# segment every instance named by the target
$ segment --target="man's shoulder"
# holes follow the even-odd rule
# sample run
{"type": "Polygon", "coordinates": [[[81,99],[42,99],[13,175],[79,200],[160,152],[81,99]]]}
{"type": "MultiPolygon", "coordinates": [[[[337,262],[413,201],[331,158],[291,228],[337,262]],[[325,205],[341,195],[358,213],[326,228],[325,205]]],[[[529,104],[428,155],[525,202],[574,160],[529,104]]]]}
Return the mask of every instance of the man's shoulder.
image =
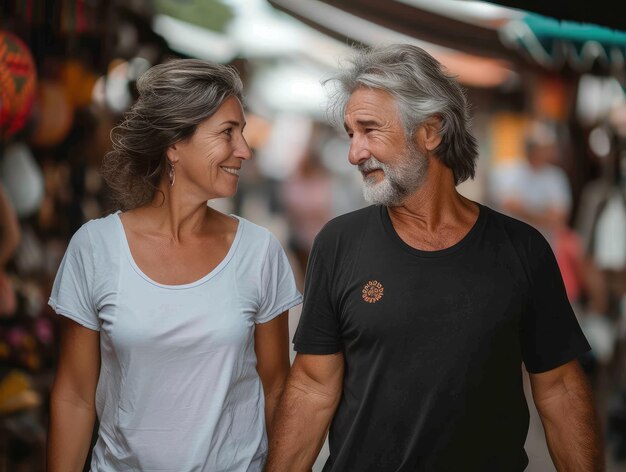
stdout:
{"type": "Polygon", "coordinates": [[[501,233],[506,235],[507,239],[516,246],[521,246],[528,247],[529,245],[533,247],[542,246],[547,243],[543,235],[533,226],[523,221],[485,206],[482,206],[487,213],[491,222],[490,226],[492,231],[501,233]]]}
{"type": "Polygon", "coordinates": [[[372,205],[340,215],[332,219],[323,227],[318,236],[322,238],[343,236],[362,232],[364,227],[371,223],[372,218],[380,211],[380,207],[376,205],[372,205]]]}

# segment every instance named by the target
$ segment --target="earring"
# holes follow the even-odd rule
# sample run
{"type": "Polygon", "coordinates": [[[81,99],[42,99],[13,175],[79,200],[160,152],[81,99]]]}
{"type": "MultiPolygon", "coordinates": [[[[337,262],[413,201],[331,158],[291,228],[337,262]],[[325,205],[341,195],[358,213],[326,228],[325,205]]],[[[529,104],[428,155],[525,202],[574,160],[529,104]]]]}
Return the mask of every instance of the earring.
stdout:
{"type": "Polygon", "coordinates": [[[169,170],[168,175],[170,186],[173,186],[175,181],[175,171],[174,164],[170,161],[168,161],[169,166],[169,170]]]}

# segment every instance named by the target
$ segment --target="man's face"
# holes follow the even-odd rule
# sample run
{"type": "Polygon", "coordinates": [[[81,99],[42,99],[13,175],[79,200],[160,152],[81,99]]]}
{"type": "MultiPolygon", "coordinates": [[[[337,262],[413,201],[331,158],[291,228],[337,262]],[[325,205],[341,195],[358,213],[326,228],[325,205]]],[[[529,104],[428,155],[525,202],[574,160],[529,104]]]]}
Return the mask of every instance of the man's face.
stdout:
{"type": "Polygon", "coordinates": [[[363,176],[364,184],[364,197],[369,203],[397,206],[420,187],[426,175],[428,164],[426,156],[420,152],[413,140],[407,141],[395,99],[392,95],[382,90],[363,88],[359,88],[351,96],[347,104],[345,114],[345,128],[351,140],[349,160],[353,165],[357,165],[363,176]]]}

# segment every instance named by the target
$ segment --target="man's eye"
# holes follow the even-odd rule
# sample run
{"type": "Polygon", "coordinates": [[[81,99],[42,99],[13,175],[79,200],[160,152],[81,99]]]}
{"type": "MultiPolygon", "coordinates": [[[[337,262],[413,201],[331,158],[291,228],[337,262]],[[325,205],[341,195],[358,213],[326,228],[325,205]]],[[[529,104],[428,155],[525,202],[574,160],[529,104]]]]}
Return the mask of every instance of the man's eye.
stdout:
{"type": "Polygon", "coordinates": [[[223,131],[223,132],[229,136],[233,135],[232,134],[233,129],[232,128],[228,128],[223,131]]]}

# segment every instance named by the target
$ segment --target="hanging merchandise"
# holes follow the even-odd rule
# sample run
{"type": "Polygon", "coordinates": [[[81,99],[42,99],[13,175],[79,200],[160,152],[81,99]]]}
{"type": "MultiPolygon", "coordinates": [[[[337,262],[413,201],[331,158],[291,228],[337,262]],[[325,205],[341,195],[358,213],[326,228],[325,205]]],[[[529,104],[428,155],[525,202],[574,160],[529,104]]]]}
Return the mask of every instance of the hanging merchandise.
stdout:
{"type": "Polygon", "coordinates": [[[36,147],[48,148],[60,144],[65,138],[71,129],[73,123],[74,113],[74,109],[67,95],[64,87],[60,83],[48,80],[41,80],[37,89],[37,98],[33,115],[34,128],[29,141],[36,147]]]}
{"type": "Polygon", "coordinates": [[[38,210],[44,195],[44,181],[42,173],[29,148],[24,143],[15,143],[10,145],[5,149],[4,154],[0,160],[0,180],[4,186],[7,194],[12,203],[18,217],[22,218],[32,215],[38,210]]]}
{"type": "Polygon", "coordinates": [[[60,5],[60,32],[63,34],[92,34],[98,31],[101,26],[102,15],[102,5],[100,0],[61,0],[60,5]]]}
{"type": "Polygon", "coordinates": [[[626,204],[620,190],[616,189],[599,216],[597,220],[594,237],[594,255],[597,263],[600,268],[606,270],[623,270],[626,266],[626,204]]]}
{"type": "Polygon", "coordinates": [[[63,64],[61,68],[61,81],[65,90],[66,95],[71,104],[76,108],[87,106],[91,103],[94,87],[98,77],[81,62],[75,59],[68,59],[63,64]]]}
{"type": "Polygon", "coordinates": [[[6,141],[13,135],[24,127],[30,114],[34,98],[36,81],[36,71],[33,59],[27,46],[18,37],[4,30],[0,30],[0,141],[6,141]]]}
{"type": "Polygon", "coordinates": [[[42,25],[45,21],[46,0],[14,0],[14,10],[13,12],[14,16],[22,22],[30,27],[42,25]]]}

